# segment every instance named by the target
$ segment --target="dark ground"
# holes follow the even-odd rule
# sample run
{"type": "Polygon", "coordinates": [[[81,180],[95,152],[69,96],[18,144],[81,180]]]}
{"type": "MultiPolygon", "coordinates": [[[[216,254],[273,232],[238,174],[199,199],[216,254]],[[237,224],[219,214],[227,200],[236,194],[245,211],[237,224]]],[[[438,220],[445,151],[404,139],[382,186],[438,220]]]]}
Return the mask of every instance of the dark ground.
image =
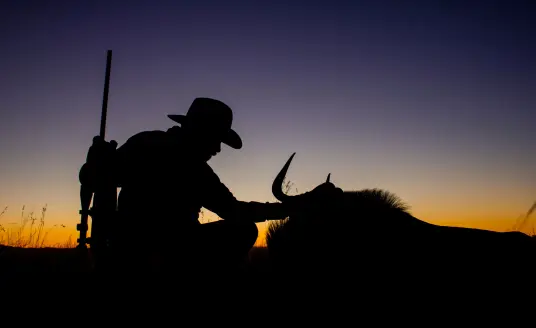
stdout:
{"type": "MultiPolygon", "coordinates": [[[[10,276],[22,274],[31,274],[35,275],[44,274],[92,273],[92,259],[90,250],[85,251],[72,248],[23,248],[6,246],[0,245],[0,277],[10,276]]],[[[266,272],[269,268],[267,249],[263,247],[254,247],[250,252],[248,260],[244,262],[240,269],[241,271],[257,275],[261,275],[266,272]]]]}
{"type": "MultiPolygon", "coordinates": [[[[533,295],[526,282],[531,281],[533,276],[495,279],[480,277],[473,281],[450,281],[432,276],[400,276],[392,272],[385,272],[378,276],[371,277],[363,274],[345,276],[338,273],[325,276],[311,273],[297,277],[288,276],[283,272],[276,273],[271,268],[266,247],[255,247],[250,251],[249,258],[240,269],[227,276],[224,272],[210,270],[204,275],[190,275],[187,281],[177,276],[147,276],[131,274],[114,279],[102,279],[93,274],[90,253],[71,248],[21,248],[0,246],[0,280],[4,295],[40,295],[48,297],[60,296],[64,303],[71,304],[73,299],[90,304],[95,296],[105,296],[102,300],[114,306],[124,302],[156,306],[169,299],[178,304],[188,299],[202,307],[200,302],[233,308],[242,314],[246,308],[253,308],[256,314],[259,310],[273,312],[268,308],[275,307],[281,316],[289,310],[297,317],[297,308],[309,309],[302,315],[337,313],[350,306],[350,312],[343,311],[346,316],[379,319],[374,313],[378,311],[385,313],[386,309],[403,311],[412,318],[422,317],[418,313],[425,307],[432,307],[442,312],[434,318],[457,315],[464,302],[470,309],[485,308],[488,316],[493,313],[486,304],[505,309],[509,304],[524,305],[533,295]]],[[[383,319],[390,320],[394,318],[388,316],[383,319]]]]}

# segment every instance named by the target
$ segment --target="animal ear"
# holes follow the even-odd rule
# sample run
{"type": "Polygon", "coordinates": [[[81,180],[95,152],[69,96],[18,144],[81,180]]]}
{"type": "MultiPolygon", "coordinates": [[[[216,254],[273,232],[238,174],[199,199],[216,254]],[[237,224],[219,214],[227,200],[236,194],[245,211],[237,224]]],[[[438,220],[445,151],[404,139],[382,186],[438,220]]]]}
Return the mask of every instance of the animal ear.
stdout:
{"type": "Polygon", "coordinates": [[[330,181],[330,177],[331,173],[329,173],[326,180],[326,183],[329,183],[330,181]]]}

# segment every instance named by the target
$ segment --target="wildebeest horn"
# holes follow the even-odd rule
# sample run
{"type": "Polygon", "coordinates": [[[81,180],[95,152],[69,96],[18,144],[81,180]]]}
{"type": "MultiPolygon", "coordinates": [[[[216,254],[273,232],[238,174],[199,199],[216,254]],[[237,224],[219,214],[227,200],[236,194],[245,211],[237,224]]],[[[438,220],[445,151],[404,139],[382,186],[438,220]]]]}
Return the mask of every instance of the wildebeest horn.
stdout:
{"type": "Polygon", "coordinates": [[[289,199],[289,198],[294,197],[285,194],[282,189],[283,189],[283,183],[287,172],[291,162],[296,153],[293,153],[287,161],[286,163],[274,180],[272,186],[272,192],[276,199],[277,199],[282,202],[289,199]]]}
{"type": "Polygon", "coordinates": [[[329,173],[326,180],[326,183],[329,183],[330,181],[330,177],[331,173],[329,173]]]}

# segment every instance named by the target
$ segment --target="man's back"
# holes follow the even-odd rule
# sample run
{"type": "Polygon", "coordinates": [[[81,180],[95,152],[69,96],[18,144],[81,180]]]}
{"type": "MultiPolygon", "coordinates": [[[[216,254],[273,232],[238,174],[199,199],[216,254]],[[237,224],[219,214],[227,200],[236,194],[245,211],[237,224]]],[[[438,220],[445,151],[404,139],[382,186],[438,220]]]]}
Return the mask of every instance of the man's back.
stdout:
{"type": "Polygon", "coordinates": [[[118,149],[119,171],[119,182],[122,190],[119,195],[118,206],[120,217],[130,225],[134,224],[163,225],[165,229],[178,225],[198,224],[197,217],[201,207],[198,182],[196,185],[195,177],[200,175],[206,163],[195,163],[183,150],[180,135],[172,137],[169,132],[159,131],[145,131],[132,136],[125,144],[118,149]]]}

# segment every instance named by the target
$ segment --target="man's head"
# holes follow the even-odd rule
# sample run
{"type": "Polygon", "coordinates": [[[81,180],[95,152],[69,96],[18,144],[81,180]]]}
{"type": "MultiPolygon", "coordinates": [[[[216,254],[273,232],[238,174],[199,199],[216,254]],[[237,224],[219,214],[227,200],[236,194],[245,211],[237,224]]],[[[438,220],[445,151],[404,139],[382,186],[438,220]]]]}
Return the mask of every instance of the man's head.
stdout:
{"type": "Polygon", "coordinates": [[[195,155],[204,161],[207,161],[213,156],[221,151],[221,142],[235,149],[240,149],[242,146],[242,141],[240,137],[231,127],[233,119],[233,114],[231,108],[224,103],[218,100],[209,98],[196,98],[191,105],[186,115],[168,115],[169,118],[180,124],[187,140],[190,144],[195,155]]]}

